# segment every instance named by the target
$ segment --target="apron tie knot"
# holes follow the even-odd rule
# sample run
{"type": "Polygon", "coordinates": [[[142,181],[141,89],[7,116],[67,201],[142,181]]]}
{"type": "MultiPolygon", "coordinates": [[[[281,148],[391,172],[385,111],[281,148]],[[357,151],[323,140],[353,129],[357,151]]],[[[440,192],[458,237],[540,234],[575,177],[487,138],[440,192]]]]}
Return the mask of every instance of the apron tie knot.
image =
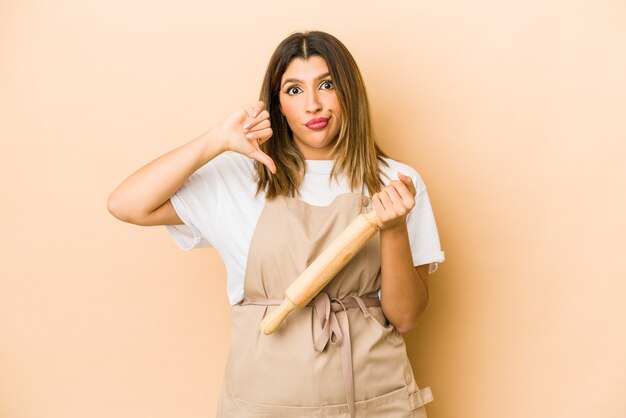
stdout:
{"type": "MultiPolygon", "coordinates": [[[[351,342],[347,309],[354,308],[360,309],[366,319],[371,317],[367,307],[381,307],[379,296],[367,296],[362,298],[354,295],[350,295],[342,299],[332,298],[325,292],[321,292],[306,306],[311,306],[322,330],[320,334],[314,341],[314,347],[317,352],[323,352],[329,344],[339,346],[341,352],[342,368],[348,408],[351,418],[355,418],[355,402],[351,342]],[[340,321],[336,314],[339,310],[345,312],[344,321],[340,321]]],[[[241,303],[242,306],[250,305],[277,306],[283,301],[279,299],[255,299],[246,297],[241,303]]]]}
{"type": "Polygon", "coordinates": [[[341,345],[343,341],[343,332],[332,305],[332,302],[342,303],[334,297],[331,302],[329,295],[325,292],[320,292],[314,299],[314,311],[322,330],[319,336],[315,339],[314,346],[316,351],[321,352],[325,349],[329,342],[334,345],[337,344],[341,345]]]}
{"type": "MultiPolygon", "coordinates": [[[[366,304],[360,297],[354,295],[350,295],[341,300],[337,298],[330,298],[327,292],[320,292],[313,300],[314,315],[316,315],[322,330],[314,342],[314,347],[316,351],[321,352],[330,344],[339,346],[341,351],[342,367],[346,396],[350,417],[355,417],[355,401],[351,341],[349,327],[349,322],[346,310],[349,308],[359,308],[366,319],[371,316],[367,309],[366,304]],[[345,320],[341,324],[336,314],[340,311],[346,312],[345,320]]],[[[380,306],[380,300],[376,297],[367,298],[368,303],[367,306],[380,306]]]]}

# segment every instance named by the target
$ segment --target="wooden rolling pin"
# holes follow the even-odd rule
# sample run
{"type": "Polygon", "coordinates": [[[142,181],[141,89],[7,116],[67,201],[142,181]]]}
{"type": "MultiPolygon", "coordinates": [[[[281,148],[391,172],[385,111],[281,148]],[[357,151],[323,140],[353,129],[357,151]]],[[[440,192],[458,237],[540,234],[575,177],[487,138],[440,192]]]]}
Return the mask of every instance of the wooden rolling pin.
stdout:
{"type": "Polygon", "coordinates": [[[273,333],[280,325],[289,313],[295,309],[303,307],[319,293],[322,289],[365,245],[379,230],[375,210],[365,214],[361,214],[349,224],[347,228],[307,267],[285,291],[286,295],[281,305],[262,320],[259,328],[266,335],[273,333]]]}

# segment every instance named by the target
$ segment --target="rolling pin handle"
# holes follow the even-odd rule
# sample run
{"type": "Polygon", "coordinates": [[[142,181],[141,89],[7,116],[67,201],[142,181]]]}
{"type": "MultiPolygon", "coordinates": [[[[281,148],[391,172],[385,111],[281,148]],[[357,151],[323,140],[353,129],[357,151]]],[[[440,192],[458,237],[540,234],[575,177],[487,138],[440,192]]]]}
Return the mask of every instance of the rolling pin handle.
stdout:
{"type": "Polygon", "coordinates": [[[285,298],[280,306],[276,309],[267,315],[261,322],[259,328],[266,336],[274,332],[280,325],[289,313],[294,310],[296,306],[289,298],[285,298]]]}
{"type": "Polygon", "coordinates": [[[375,210],[374,210],[362,215],[369,223],[379,228],[378,221],[375,210]]]}

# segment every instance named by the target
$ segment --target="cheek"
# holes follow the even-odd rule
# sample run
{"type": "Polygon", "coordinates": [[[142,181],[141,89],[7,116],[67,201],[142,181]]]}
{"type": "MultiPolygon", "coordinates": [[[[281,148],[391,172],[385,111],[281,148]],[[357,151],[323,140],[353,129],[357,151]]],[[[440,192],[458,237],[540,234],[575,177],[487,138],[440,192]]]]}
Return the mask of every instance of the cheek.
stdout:
{"type": "Polygon", "coordinates": [[[281,111],[285,118],[290,122],[296,119],[297,113],[295,103],[292,102],[294,101],[287,100],[283,100],[285,101],[281,101],[281,111]]]}
{"type": "Polygon", "coordinates": [[[335,115],[339,117],[341,114],[341,107],[337,96],[333,95],[331,98],[330,96],[327,105],[327,107],[332,110],[335,115]]]}

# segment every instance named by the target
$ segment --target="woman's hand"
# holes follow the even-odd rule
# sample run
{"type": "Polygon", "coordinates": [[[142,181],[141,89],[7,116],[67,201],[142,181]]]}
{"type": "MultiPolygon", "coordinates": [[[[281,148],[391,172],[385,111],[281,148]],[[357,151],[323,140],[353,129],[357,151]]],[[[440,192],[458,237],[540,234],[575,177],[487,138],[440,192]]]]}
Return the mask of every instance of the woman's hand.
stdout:
{"type": "Polygon", "coordinates": [[[245,106],[233,113],[221,122],[216,128],[220,137],[224,142],[224,146],[226,150],[237,152],[256,160],[267,166],[273,174],[276,172],[276,166],[272,159],[266,154],[260,150],[259,145],[269,139],[272,135],[268,111],[264,109],[264,103],[260,101],[245,106]]]}
{"type": "Polygon", "coordinates": [[[404,175],[398,173],[399,180],[393,181],[372,197],[380,229],[381,289],[381,307],[386,317],[399,333],[406,333],[415,327],[419,316],[425,308],[428,300],[428,291],[426,285],[426,280],[422,278],[427,276],[427,266],[414,266],[406,222],[406,218],[415,204],[416,189],[411,179],[404,175]]]}
{"type": "Polygon", "coordinates": [[[399,180],[394,180],[388,186],[383,187],[381,191],[373,195],[372,200],[378,220],[378,224],[381,230],[400,228],[406,228],[406,217],[415,204],[415,200],[416,190],[411,178],[406,176],[401,173],[398,173],[399,180]]]}

